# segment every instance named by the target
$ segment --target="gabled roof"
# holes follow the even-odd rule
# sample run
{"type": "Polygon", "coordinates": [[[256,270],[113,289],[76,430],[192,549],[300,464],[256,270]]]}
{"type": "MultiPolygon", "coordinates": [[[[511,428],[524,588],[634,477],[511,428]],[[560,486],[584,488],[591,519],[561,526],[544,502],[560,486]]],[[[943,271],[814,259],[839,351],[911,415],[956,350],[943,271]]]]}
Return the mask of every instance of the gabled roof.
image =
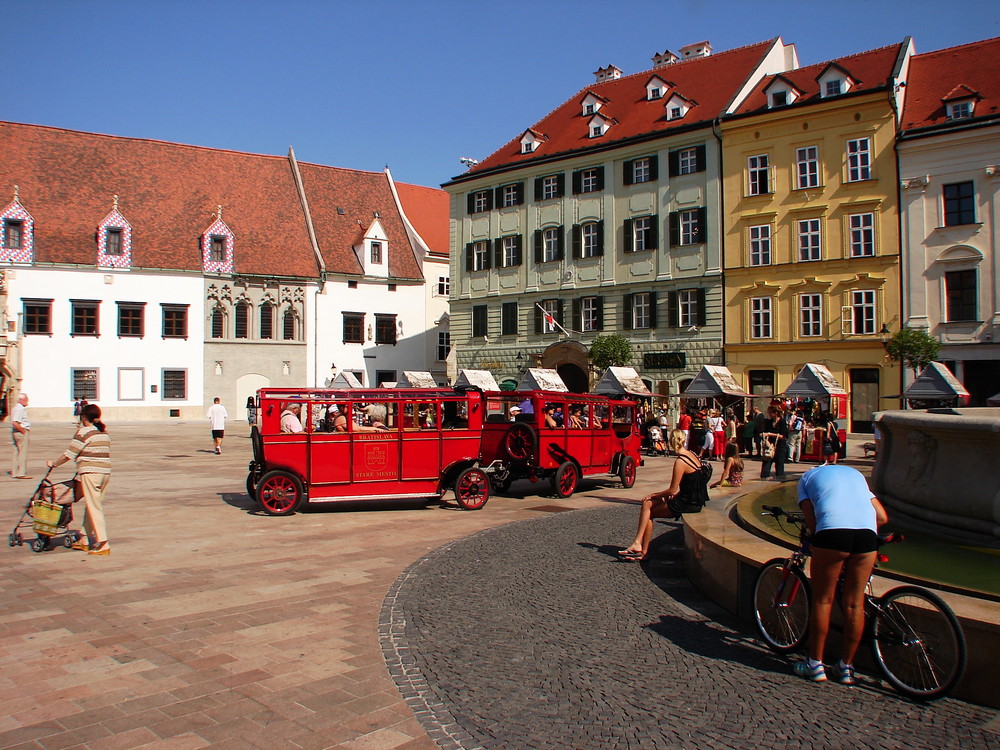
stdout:
{"type": "Polygon", "coordinates": [[[822,98],[818,80],[827,69],[834,66],[850,78],[854,84],[846,96],[885,89],[892,75],[899,55],[904,46],[904,42],[827,61],[766,77],[758,84],[737,109],[735,114],[742,115],[768,110],[765,91],[779,75],[800,93],[795,102],[782,109],[823,101],[832,101],[840,97],[822,98]]]}
{"type": "Polygon", "coordinates": [[[363,269],[354,249],[377,217],[387,235],[389,244],[388,267],[390,278],[419,279],[423,277],[409,244],[405,229],[390,188],[388,176],[383,172],[368,172],[330,167],[300,162],[299,167],[313,222],[317,243],[329,273],[361,274],[363,269]]]}
{"type": "Polygon", "coordinates": [[[34,219],[34,262],[96,265],[95,229],[112,208],[114,194],[119,196],[118,209],[132,227],[131,261],[134,267],[200,271],[203,267],[199,238],[213,222],[219,204],[223,209],[226,224],[235,234],[235,273],[290,277],[316,277],[318,270],[288,158],[213,149],[151,140],[100,135],[49,127],[0,121],[0,201],[13,194],[14,184],[19,186],[20,201],[34,219]]]}
{"type": "Polygon", "coordinates": [[[796,377],[782,395],[804,398],[810,397],[815,398],[831,395],[845,395],[846,392],[843,387],[826,366],[814,363],[806,363],[796,377]]]}
{"type": "Polygon", "coordinates": [[[722,112],[753,70],[778,40],[773,39],[744,47],[680,61],[669,66],[669,76],[674,85],[670,92],[700,103],[683,118],[667,121],[663,99],[647,100],[646,85],[652,75],[667,75],[665,69],[648,70],[584,87],[530,128],[547,135],[548,140],[529,153],[522,153],[519,135],[455,180],[465,180],[504,166],[519,166],[555,156],[566,156],[598,145],[589,135],[579,104],[589,92],[606,100],[599,113],[616,119],[617,126],[599,141],[599,148],[649,134],[662,134],[699,125],[706,126],[722,112]]]}
{"type": "Polygon", "coordinates": [[[450,253],[449,245],[450,241],[450,198],[446,192],[439,189],[396,182],[395,186],[406,217],[434,255],[448,257],[450,253]]]}
{"type": "Polygon", "coordinates": [[[751,396],[741,388],[728,368],[723,366],[704,365],[696,376],[681,395],[684,398],[711,398],[725,395],[747,397],[751,396]]]}
{"type": "Polygon", "coordinates": [[[937,362],[931,362],[916,378],[904,392],[903,397],[909,399],[936,400],[954,398],[958,396],[969,396],[969,392],[965,388],[944,364],[937,362]]]}
{"type": "Polygon", "coordinates": [[[1000,113],[1000,36],[994,38],[912,56],[910,65],[904,106],[901,118],[901,130],[910,130],[954,123],[947,120],[947,113],[943,102],[953,93],[957,85],[961,84],[980,95],[972,120],[983,118],[997,118],[1000,113]]]}
{"type": "Polygon", "coordinates": [[[972,89],[968,86],[964,84],[960,84],[954,88],[944,96],[942,97],[942,101],[946,102],[966,99],[971,98],[981,99],[979,92],[972,89]]]}
{"type": "Polygon", "coordinates": [[[821,69],[819,73],[814,77],[817,82],[825,75],[827,71],[832,69],[838,71],[854,83],[859,83],[858,79],[848,70],[843,65],[836,61],[831,61],[821,69]]]}

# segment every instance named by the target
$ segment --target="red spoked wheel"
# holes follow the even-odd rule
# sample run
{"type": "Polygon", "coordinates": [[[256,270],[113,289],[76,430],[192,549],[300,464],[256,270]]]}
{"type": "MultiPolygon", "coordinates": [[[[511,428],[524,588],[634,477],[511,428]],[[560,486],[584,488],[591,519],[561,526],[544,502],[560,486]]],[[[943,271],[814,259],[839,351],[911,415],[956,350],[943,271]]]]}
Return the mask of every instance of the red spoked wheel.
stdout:
{"type": "Polygon", "coordinates": [[[579,470],[575,463],[568,461],[560,465],[553,476],[552,481],[552,488],[555,495],[560,498],[566,498],[571,496],[575,492],[580,476],[579,470]]]}
{"type": "Polygon", "coordinates": [[[524,462],[532,457],[537,436],[531,426],[523,423],[514,423],[503,438],[503,448],[509,457],[515,461],[524,462]]]}
{"type": "Polygon", "coordinates": [[[619,476],[622,482],[624,488],[629,489],[634,485],[636,478],[636,460],[628,455],[622,457],[619,469],[619,476]]]}
{"type": "Polygon", "coordinates": [[[293,474],[283,471],[270,471],[262,477],[256,488],[256,498],[261,507],[267,515],[283,516],[293,514],[303,502],[304,493],[301,481],[293,474]]]}
{"type": "Polygon", "coordinates": [[[464,470],[458,477],[455,484],[456,501],[464,510],[477,510],[482,508],[488,500],[490,492],[490,484],[487,475],[480,469],[474,467],[464,470]]]}

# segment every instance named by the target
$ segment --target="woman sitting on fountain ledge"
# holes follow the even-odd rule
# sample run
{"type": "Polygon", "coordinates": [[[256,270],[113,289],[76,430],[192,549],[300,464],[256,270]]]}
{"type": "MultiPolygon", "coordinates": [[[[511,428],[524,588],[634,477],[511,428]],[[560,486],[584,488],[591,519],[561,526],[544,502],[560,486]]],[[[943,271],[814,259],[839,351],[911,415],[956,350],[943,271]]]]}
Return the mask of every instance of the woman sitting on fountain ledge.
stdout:
{"type": "Polygon", "coordinates": [[[708,499],[708,482],[711,470],[707,463],[704,468],[698,456],[685,448],[686,438],[683,430],[675,429],[670,432],[669,445],[677,456],[672,469],[672,482],[665,491],[651,494],[643,498],[636,537],[629,546],[618,553],[621,558],[627,560],[641,560],[647,557],[653,529],[653,518],[679,518],[683,513],[700,511],[708,499]]]}

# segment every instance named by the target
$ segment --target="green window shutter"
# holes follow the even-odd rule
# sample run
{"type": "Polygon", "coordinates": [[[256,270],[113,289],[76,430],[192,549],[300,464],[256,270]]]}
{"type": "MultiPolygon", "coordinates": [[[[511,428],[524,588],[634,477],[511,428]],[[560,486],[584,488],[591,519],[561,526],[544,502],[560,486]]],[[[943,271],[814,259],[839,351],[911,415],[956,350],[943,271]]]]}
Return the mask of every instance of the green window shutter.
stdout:
{"type": "Polygon", "coordinates": [[[534,253],[534,260],[536,264],[543,262],[542,260],[543,256],[543,231],[539,229],[534,231],[533,235],[534,253]]]}
{"type": "Polygon", "coordinates": [[[557,197],[562,197],[565,193],[565,174],[561,173],[557,175],[557,197]]]}
{"type": "Polygon", "coordinates": [[[597,172],[597,190],[599,191],[604,190],[605,186],[605,169],[603,165],[596,168],[597,172]]]}
{"type": "Polygon", "coordinates": [[[466,267],[466,271],[472,271],[474,266],[473,253],[473,243],[467,243],[465,250],[466,267]]]}
{"type": "Polygon", "coordinates": [[[702,207],[698,209],[698,243],[707,243],[707,207],[702,207]]]}
{"type": "Polygon", "coordinates": [[[469,215],[475,213],[474,208],[474,199],[475,193],[469,193],[467,196],[467,211],[469,215]]]}
{"type": "Polygon", "coordinates": [[[679,151],[672,151],[668,153],[668,173],[671,178],[679,175],[679,151]]]}
{"type": "Polygon", "coordinates": [[[542,312],[537,303],[533,308],[534,312],[534,334],[542,334],[542,312]]]}
{"type": "Polygon", "coordinates": [[[623,164],[623,184],[627,186],[634,184],[634,160],[626,160],[623,164]]]}
{"type": "Polygon", "coordinates": [[[572,331],[582,331],[581,310],[582,303],[580,299],[572,299],[571,326],[572,331]]]}
{"type": "Polygon", "coordinates": [[[582,229],[581,225],[576,224],[571,227],[571,237],[572,257],[575,259],[579,259],[582,255],[582,229]]]}
{"type": "Polygon", "coordinates": [[[650,311],[650,328],[653,329],[657,328],[657,294],[655,291],[649,293],[650,311]]]}
{"type": "Polygon", "coordinates": [[[560,225],[558,228],[557,241],[557,259],[561,261],[565,256],[565,231],[564,226],[560,225]]]}
{"type": "Polygon", "coordinates": [[[597,256],[603,256],[604,252],[604,220],[600,220],[597,224],[597,256]]]}
{"type": "Polygon", "coordinates": [[[537,202],[542,200],[543,179],[539,177],[534,179],[534,201],[537,202]]]}
{"type": "Polygon", "coordinates": [[[650,226],[647,233],[647,248],[654,250],[658,249],[658,215],[653,215],[651,218],[650,226]]]}
{"type": "Polygon", "coordinates": [[[699,288],[697,291],[696,301],[697,299],[697,313],[696,317],[698,327],[705,327],[707,320],[706,295],[706,288],[699,288]]]}
{"type": "Polygon", "coordinates": [[[668,326],[674,328],[679,327],[679,318],[678,295],[677,291],[670,291],[667,296],[668,314],[668,326]]]}
{"type": "Polygon", "coordinates": [[[517,205],[522,205],[524,202],[524,182],[520,182],[516,184],[516,196],[515,200],[517,205]]]}
{"type": "Polygon", "coordinates": [[[522,265],[522,253],[523,235],[517,235],[515,239],[515,244],[514,261],[511,265],[518,266],[522,265]]]}
{"type": "Polygon", "coordinates": [[[503,267],[503,255],[502,238],[498,238],[493,241],[494,267],[499,268],[503,267]]]}
{"type": "Polygon", "coordinates": [[[604,302],[603,297],[597,297],[597,308],[596,331],[603,331],[603,308],[604,302]]]}
{"type": "Polygon", "coordinates": [[[695,147],[696,153],[696,168],[699,172],[707,170],[706,155],[706,144],[701,144],[695,147]]]}
{"type": "Polygon", "coordinates": [[[625,219],[623,224],[624,232],[624,237],[623,248],[625,253],[630,253],[634,252],[634,231],[633,227],[634,223],[634,219],[625,219]]]}
{"type": "Polygon", "coordinates": [[[582,190],[582,172],[577,171],[572,173],[572,193],[575,195],[580,194],[582,190]]]}
{"type": "Polygon", "coordinates": [[[624,330],[633,330],[633,304],[634,294],[625,294],[623,297],[622,326],[624,330]]]}
{"type": "Polygon", "coordinates": [[[649,156],[650,164],[650,177],[651,181],[658,181],[658,154],[654,154],[649,156]]]}
{"type": "Polygon", "coordinates": [[[680,245],[680,236],[679,211],[674,211],[669,213],[668,220],[669,244],[672,248],[680,245]]]}

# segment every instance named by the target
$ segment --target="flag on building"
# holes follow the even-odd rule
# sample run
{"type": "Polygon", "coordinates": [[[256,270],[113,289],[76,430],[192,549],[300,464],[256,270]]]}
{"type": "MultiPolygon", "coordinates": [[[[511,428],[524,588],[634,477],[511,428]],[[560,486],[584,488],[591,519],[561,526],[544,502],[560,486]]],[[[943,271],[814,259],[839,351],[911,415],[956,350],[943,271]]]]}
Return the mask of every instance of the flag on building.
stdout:
{"type": "Polygon", "coordinates": [[[538,303],[536,301],[536,306],[541,312],[545,322],[549,328],[548,330],[552,330],[557,329],[569,337],[569,332],[555,319],[553,315],[544,308],[538,303]]]}

